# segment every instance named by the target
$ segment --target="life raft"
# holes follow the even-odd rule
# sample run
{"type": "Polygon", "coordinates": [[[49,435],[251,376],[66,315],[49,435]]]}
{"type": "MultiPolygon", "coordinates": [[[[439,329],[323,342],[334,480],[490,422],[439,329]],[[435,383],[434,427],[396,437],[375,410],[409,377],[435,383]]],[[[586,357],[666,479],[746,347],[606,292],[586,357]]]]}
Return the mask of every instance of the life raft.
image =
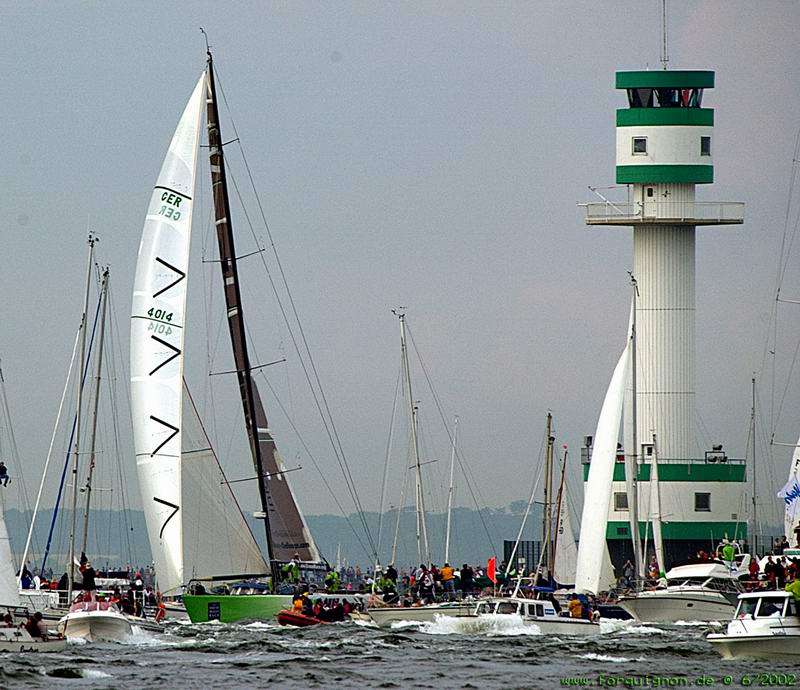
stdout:
{"type": "Polygon", "coordinates": [[[324,623],[324,621],[312,616],[308,616],[304,614],[295,612],[291,610],[281,610],[277,615],[277,620],[280,625],[289,625],[299,627],[306,627],[324,623]]]}

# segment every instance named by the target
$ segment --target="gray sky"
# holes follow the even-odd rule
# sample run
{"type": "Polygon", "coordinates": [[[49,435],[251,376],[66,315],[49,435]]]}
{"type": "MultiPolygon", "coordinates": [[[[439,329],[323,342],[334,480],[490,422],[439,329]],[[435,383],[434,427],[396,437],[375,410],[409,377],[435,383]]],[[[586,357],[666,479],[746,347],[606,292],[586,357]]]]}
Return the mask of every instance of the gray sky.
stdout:
{"type": "MultiPolygon", "coordinates": [[[[398,359],[398,328],[389,308],[406,304],[414,333],[449,414],[460,414],[462,448],[487,502],[499,506],[526,497],[548,407],[554,411],[559,443],[568,443],[576,461],[584,433],[592,433],[611,371],[624,343],[632,257],[630,229],[588,229],[575,202],[593,200],[587,186],[614,182],[614,111],[626,101],[613,87],[615,69],[658,68],[660,2],[584,2],[475,2],[3,3],[0,43],[5,134],[0,203],[4,225],[0,351],[29,489],[38,482],[81,308],[87,225],[100,234],[99,259],[112,267],[116,314],[126,346],[131,285],[146,203],[174,127],[205,61],[200,25],[209,31],[220,76],[366,507],[376,508],[398,359]]],[[[697,434],[700,447],[721,441],[738,457],[744,453],[750,409],[749,377],[760,370],[800,110],[796,30],[800,23],[798,2],[671,2],[670,67],[716,70],[717,86],[703,102],[716,109],[715,184],[698,192],[702,199],[746,201],[746,225],[699,231],[697,258],[698,409],[709,435],[697,434]]],[[[262,275],[246,284],[245,305],[261,362],[288,356],[291,362],[268,372],[324,468],[342,486],[262,275]]],[[[335,510],[281,415],[272,411],[272,423],[289,466],[305,465],[293,478],[303,507],[309,514],[335,510]]],[[[246,476],[235,389],[215,380],[217,449],[231,458],[231,476],[246,476]]],[[[192,274],[188,373],[201,391],[206,383],[203,269],[192,274]]],[[[797,385],[789,390],[775,438],[793,442],[800,426],[797,385]]],[[[193,251],[199,262],[206,241],[208,185],[202,172],[193,251]]],[[[783,452],[765,482],[765,497],[783,482],[789,455],[783,452]]],[[[800,313],[787,312],[780,325],[789,344],[800,338],[800,313]]],[[[210,331],[223,335],[215,368],[229,368],[227,334],[217,322],[210,331]]],[[[434,405],[420,389],[424,424],[435,427],[434,405]]],[[[255,247],[239,217],[240,253],[255,247]]],[[[446,457],[447,447],[431,433],[431,456],[446,457]]],[[[125,416],[121,448],[131,458],[129,422],[125,416]]],[[[760,394],[766,404],[773,395],[765,380],[760,394]]],[[[800,280],[785,289],[800,299],[800,280]]]]}

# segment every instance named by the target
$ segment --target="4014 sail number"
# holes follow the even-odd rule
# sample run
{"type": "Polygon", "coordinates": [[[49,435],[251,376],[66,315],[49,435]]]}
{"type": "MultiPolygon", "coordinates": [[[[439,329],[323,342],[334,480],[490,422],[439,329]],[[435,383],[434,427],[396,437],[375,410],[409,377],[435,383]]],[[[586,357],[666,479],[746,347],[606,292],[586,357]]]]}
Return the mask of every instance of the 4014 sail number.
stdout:
{"type": "Polygon", "coordinates": [[[173,312],[167,313],[165,309],[160,309],[150,308],[147,313],[148,316],[156,320],[171,322],[173,317],[173,312]]]}

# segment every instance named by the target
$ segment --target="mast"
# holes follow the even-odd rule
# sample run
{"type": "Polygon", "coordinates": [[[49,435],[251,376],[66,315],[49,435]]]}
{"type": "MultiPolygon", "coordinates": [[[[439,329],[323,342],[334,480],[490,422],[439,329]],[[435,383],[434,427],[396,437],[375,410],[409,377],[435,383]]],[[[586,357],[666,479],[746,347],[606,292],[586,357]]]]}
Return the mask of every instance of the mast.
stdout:
{"type": "Polygon", "coordinates": [[[552,575],[555,580],[555,568],[556,562],[555,560],[557,551],[559,534],[561,530],[561,519],[563,495],[565,483],[565,477],[568,454],[566,446],[564,446],[564,457],[556,500],[555,526],[555,530],[552,547],[553,551],[552,566],[552,575]]]}
{"type": "Polygon", "coordinates": [[[86,487],[86,497],[83,521],[83,535],[81,552],[85,553],[87,549],[89,519],[92,485],[92,477],[95,464],[97,423],[102,371],[106,316],[108,296],[109,269],[107,266],[102,275],[101,292],[102,306],[100,326],[100,333],[98,355],[96,369],[96,378],[90,446],[90,459],[86,487]]]}
{"type": "Polygon", "coordinates": [[[638,430],[637,348],[637,298],[639,294],[637,279],[630,273],[632,292],[631,331],[630,335],[631,349],[631,383],[632,387],[631,406],[632,447],[626,455],[626,479],[629,507],[629,520],[633,550],[635,571],[640,579],[644,578],[644,566],[639,531],[638,482],[639,462],[638,430]]]}
{"type": "Polygon", "coordinates": [[[72,479],[72,501],[71,530],[69,540],[69,561],[67,569],[68,577],[68,603],[71,603],[74,586],[74,572],[77,507],[77,490],[82,406],[83,376],[86,365],[86,332],[89,294],[91,283],[92,268],[94,249],[97,238],[90,233],[88,239],[89,250],[88,254],[86,284],[80,330],[81,331],[80,360],[77,391],[76,410],[76,424],[73,460],[71,473],[72,479]]]}
{"type": "Polygon", "coordinates": [[[260,516],[264,521],[268,560],[272,577],[272,588],[278,581],[270,523],[266,483],[267,479],[259,436],[274,443],[265,422],[263,429],[258,428],[256,422],[256,394],[248,354],[235,248],[231,222],[230,204],[225,171],[225,163],[216,94],[212,55],[208,50],[207,65],[208,91],[207,106],[207,122],[209,153],[216,226],[229,329],[247,432],[251,451],[258,478],[259,493],[262,509],[260,516]]]}
{"type": "Polygon", "coordinates": [[[551,546],[552,532],[552,510],[551,501],[552,485],[553,445],[554,439],[552,435],[552,414],[548,411],[547,418],[546,434],[547,436],[547,446],[545,460],[544,503],[543,528],[543,548],[545,555],[544,563],[548,576],[552,574],[552,550],[551,546]]]}
{"type": "Polygon", "coordinates": [[[444,559],[445,563],[449,563],[449,553],[451,530],[451,521],[452,505],[454,489],[454,465],[456,450],[456,444],[458,424],[458,416],[456,416],[454,422],[454,428],[451,452],[450,471],[450,477],[448,493],[447,514],[445,550],[444,559]]]}
{"type": "Polygon", "coordinates": [[[428,542],[426,520],[426,513],[419,452],[417,426],[417,408],[413,398],[406,337],[405,318],[405,312],[394,311],[400,320],[401,342],[401,352],[403,369],[407,390],[410,409],[411,431],[411,437],[416,486],[417,534],[418,553],[420,561],[430,564],[431,560],[428,542]]]}
{"type": "Polygon", "coordinates": [[[757,503],[756,460],[756,380],[754,376],[751,380],[752,390],[751,425],[752,449],[752,475],[753,479],[752,490],[753,525],[752,536],[752,553],[758,553],[757,534],[758,527],[757,516],[757,503]]]}

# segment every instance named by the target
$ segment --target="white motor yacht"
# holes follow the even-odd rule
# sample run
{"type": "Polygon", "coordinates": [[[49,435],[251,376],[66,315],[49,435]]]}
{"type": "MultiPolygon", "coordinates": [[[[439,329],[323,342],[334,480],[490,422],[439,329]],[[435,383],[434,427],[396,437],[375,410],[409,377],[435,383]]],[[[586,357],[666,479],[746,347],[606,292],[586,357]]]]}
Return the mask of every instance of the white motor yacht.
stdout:
{"type": "Polygon", "coordinates": [[[598,622],[579,618],[574,618],[558,613],[552,601],[531,599],[519,597],[492,597],[479,602],[474,612],[475,616],[493,615],[498,616],[518,616],[526,623],[535,624],[543,634],[588,635],[600,634],[600,626],[598,622]]]}
{"type": "Polygon", "coordinates": [[[737,659],[742,657],[765,658],[793,658],[800,661],[800,609],[790,593],[777,591],[761,591],[740,595],[733,619],[729,622],[725,633],[708,635],[707,640],[725,659],[737,659]]]}
{"type": "Polygon", "coordinates": [[[721,562],[712,561],[675,567],[666,573],[667,587],[658,587],[631,595],[620,597],[618,604],[638,622],[713,621],[730,619],[735,609],[737,597],[743,590],[735,572],[721,562]]]}
{"type": "Polygon", "coordinates": [[[70,608],[70,612],[59,621],[58,632],[68,639],[75,639],[80,638],[89,641],[101,641],[108,642],[121,641],[132,635],[132,626],[130,620],[109,602],[81,602],[75,604],[70,608]]]}
{"type": "Polygon", "coordinates": [[[475,602],[446,602],[438,604],[406,607],[402,606],[391,606],[367,609],[366,613],[375,625],[381,628],[389,628],[393,625],[402,622],[425,623],[435,622],[437,616],[460,617],[473,615],[475,610],[475,602]]]}

